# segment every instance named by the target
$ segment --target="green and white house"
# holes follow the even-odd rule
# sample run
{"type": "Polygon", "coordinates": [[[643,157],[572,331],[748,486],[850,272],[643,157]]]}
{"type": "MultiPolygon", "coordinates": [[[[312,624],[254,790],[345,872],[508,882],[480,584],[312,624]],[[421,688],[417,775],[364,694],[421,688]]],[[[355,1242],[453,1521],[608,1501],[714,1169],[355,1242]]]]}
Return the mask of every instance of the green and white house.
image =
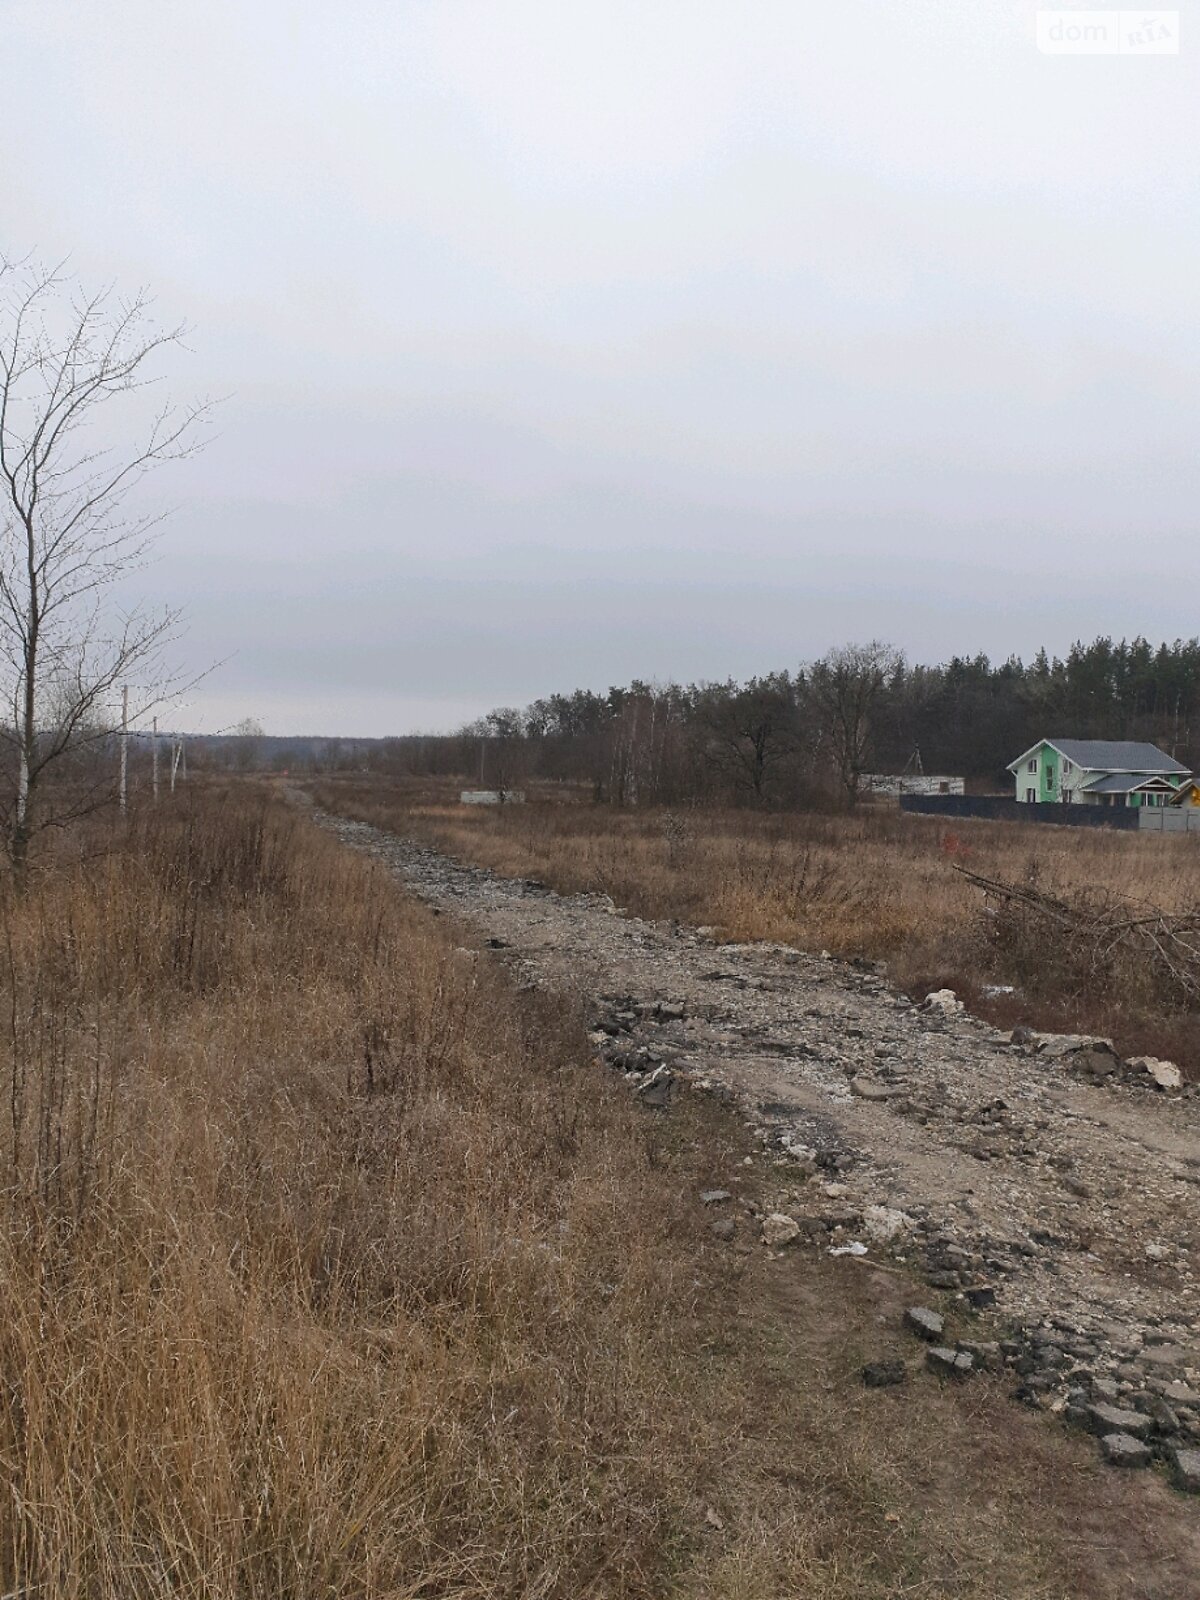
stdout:
{"type": "Polygon", "coordinates": [[[1152,744],[1136,741],[1105,741],[1062,739],[1043,739],[1007,767],[1015,776],[1017,802],[1027,803],[1071,803],[1093,805],[1153,807],[1170,804],[1183,784],[1192,777],[1190,771],[1152,744]]]}

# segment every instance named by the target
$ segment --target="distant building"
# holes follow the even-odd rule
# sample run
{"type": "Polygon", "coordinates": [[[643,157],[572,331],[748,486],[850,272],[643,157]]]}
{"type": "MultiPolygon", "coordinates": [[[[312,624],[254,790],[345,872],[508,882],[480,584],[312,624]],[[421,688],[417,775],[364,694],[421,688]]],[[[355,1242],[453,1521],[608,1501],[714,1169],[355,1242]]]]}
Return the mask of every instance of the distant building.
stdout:
{"type": "Polygon", "coordinates": [[[469,805],[485,805],[520,804],[525,802],[525,792],[517,790],[465,790],[460,793],[460,802],[469,805]]]}
{"type": "Polygon", "coordinates": [[[1155,807],[1172,803],[1191,776],[1189,770],[1152,744],[1136,741],[1107,741],[1060,739],[1043,739],[1007,767],[1015,778],[1017,802],[1033,804],[1068,803],[1091,805],[1155,807]]]}
{"type": "Polygon", "coordinates": [[[928,775],[922,773],[906,773],[902,774],[863,774],[859,782],[862,793],[888,796],[911,795],[961,795],[965,793],[963,777],[928,775]]]}

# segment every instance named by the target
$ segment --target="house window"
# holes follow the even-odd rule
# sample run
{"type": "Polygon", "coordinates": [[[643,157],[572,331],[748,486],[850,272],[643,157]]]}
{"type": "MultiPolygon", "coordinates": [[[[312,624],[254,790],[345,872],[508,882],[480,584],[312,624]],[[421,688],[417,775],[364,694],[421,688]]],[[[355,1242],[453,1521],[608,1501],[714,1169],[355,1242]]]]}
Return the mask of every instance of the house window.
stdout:
{"type": "Polygon", "coordinates": [[[1031,787],[1027,787],[1025,793],[1025,798],[1027,803],[1034,803],[1036,799],[1036,790],[1031,787]]]}
{"type": "Polygon", "coordinates": [[[1029,761],[1027,768],[1028,772],[1033,773],[1037,773],[1038,763],[1036,758],[1029,761]]]}
{"type": "Polygon", "coordinates": [[[1045,776],[1045,781],[1047,790],[1053,790],[1055,782],[1055,774],[1053,768],[1047,768],[1045,776]]]}

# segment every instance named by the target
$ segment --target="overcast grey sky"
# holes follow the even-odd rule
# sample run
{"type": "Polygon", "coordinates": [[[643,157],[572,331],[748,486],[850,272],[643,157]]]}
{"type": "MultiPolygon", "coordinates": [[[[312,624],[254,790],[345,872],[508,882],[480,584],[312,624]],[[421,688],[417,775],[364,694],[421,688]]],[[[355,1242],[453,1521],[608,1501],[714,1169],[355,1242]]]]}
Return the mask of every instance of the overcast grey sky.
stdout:
{"type": "Polygon", "coordinates": [[[254,714],[273,732],[387,733],[450,726],[493,705],[638,677],[719,678],[794,664],[848,638],[889,637],[916,658],[1057,648],[1100,631],[1170,637],[1198,632],[1200,18],[1175,57],[1048,57],[1035,48],[1035,6],[1011,0],[742,0],[388,0],[11,0],[5,7],[1,243],[7,253],[71,254],[83,279],[152,286],[164,316],[192,321],[191,354],[173,363],[175,393],[226,392],[217,441],[198,460],[157,479],[157,494],[179,505],[142,587],[188,609],[190,662],[230,657],[188,707],[187,721],[210,730],[254,714]]]}

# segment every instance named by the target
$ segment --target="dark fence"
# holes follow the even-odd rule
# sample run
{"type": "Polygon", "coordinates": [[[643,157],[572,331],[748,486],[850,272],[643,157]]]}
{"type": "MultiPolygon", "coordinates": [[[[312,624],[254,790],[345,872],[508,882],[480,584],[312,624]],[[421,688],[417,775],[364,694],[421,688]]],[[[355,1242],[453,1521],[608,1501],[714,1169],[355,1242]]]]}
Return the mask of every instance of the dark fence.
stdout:
{"type": "Polygon", "coordinates": [[[901,811],[946,817],[987,819],[1116,829],[1135,830],[1139,827],[1139,808],[1122,806],[1095,806],[1061,803],[1025,803],[999,796],[928,796],[902,795],[899,800],[901,811]]]}

